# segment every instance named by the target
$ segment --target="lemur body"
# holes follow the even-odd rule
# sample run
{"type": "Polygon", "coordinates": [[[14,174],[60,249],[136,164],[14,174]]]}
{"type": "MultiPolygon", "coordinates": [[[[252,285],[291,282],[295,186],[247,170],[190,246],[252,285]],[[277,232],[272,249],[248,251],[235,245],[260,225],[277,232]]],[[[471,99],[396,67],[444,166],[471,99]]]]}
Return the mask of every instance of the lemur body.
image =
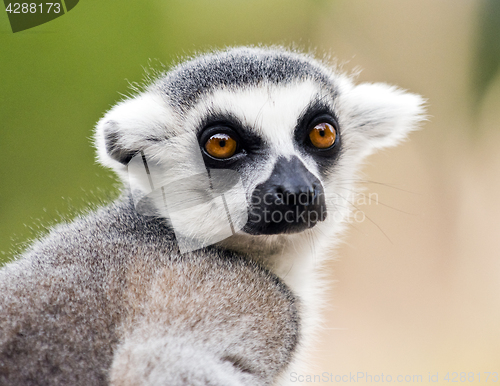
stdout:
{"type": "Polygon", "coordinates": [[[299,321],[294,296],[284,284],[256,263],[221,248],[213,247],[181,256],[176,250],[173,232],[161,222],[138,215],[130,199],[125,198],[73,223],[55,228],[49,237],[39,242],[18,262],[0,271],[0,291],[3,295],[0,337],[0,385],[46,384],[55,385],[106,385],[111,365],[111,382],[118,385],[185,385],[244,385],[267,384],[290,359],[298,338],[299,321]]]}
{"type": "Polygon", "coordinates": [[[197,57],[162,75],[135,97],[125,100],[110,110],[97,126],[96,141],[100,163],[113,169],[130,187],[117,202],[66,225],[60,225],[16,261],[0,270],[0,292],[7,295],[0,302],[0,384],[27,384],[202,385],[270,385],[287,383],[292,366],[297,366],[316,326],[323,288],[321,266],[349,216],[349,195],[360,162],[374,150],[397,143],[418,123],[422,114],[422,98],[382,84],[354,85],[348,77],[339,74],[310,57],[280,49],[238,48],[197,57]],[[239,181],[216,195],[217,177],[222,171],[232,171],[239,181]],[[244,205],[245,222],[231,222],[231,237],[222,237],[228,218],[238,218],[244,205]],[[186,202],[152,186],[180,189],[190,198],[186,202]],[[143,159],[149,178],[142,178],[131,165],[143,159]],[[138,202],[151,210],[148,217],[140,212],[138,202]],[[182,253],[185,239],[196,246],[182,253]],[[172,202],[190,204],[177,210],[172,202]]]}

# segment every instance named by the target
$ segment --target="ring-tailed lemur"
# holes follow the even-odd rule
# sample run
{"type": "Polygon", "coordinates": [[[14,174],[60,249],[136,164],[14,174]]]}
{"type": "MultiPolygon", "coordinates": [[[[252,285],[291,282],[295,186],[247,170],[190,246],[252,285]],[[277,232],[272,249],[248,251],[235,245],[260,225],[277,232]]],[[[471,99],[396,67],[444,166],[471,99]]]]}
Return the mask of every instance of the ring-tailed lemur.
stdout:
{"type": "Polygon", "coordinates": [[[196,57],[162,74],[135,96],[118,103],[98,122],[95,137],[99,161],[117,172],[127,187],[118,201],[52,229],[49,235],[33,244],[27,252],[0,270],[0,385],[229,385],[275,385],[290,382],[290,371],[298,364],[316,325],[323,287],[320,268],[349,215],[349,193],[361,161],[376,149],[396,144],[423,118],[422,98],[383,84],[353,84],[352,80],[309,56],[279,48],[235,48],[196,57]]]}

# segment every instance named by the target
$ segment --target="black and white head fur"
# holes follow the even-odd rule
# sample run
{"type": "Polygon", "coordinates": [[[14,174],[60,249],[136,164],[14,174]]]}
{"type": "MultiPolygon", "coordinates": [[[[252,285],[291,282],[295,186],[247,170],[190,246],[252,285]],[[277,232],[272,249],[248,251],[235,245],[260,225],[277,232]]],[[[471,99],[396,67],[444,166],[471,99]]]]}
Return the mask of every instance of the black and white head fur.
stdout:
{"type": "MultiPolygon", "coordinates": [[[[306,55],[281,49],[249,48],[236,48],[204,55],[183,63],[159,77],[135,97],[122,101],[110,110],[98,124],[96,138],[99,159],[102,164],[113,169],[135,191],[145,190],[140,178],[129,172],[127,166],[137,154],[146,154],[155,164],[159,186],[173,186],[182,178],[204,172],[203,167],[209,170],[234,170],[240,178],[243,194],[225,194],[229,205],[245,203],[248,219],[235,234],[219,242],[224,247],[241,252],[262,263],[284,280],[302,302],[302,317],[306,335],[311,324],[321,285],[317,278],[320,263],[349,216],[349,192],[353,191],[356,172],[364,158],[378,149],[397,144],[423,119],[423,100],[417,95],[380,83],[355,85],[351,78],[306,55]],[[227,158],[215,158],[207,152],[206,143],[212,136],[223,133],[236,140],[235,154],[227,158]],[[310,132],[316,125],[327,122],[335,131],[335,142],[327,149],[319,149],[311,143],[310,132]],[[281,216],[291,211],[286,220],[281,216]],[[266,210],[271,214],[263,220],[266,210]]],[[[213,232],[225,215],[222,211],[198,212],[195,205],[181,217],[185,227],[196,226],[192,233],[198,235],[213,232]]],[[[156,214],[169,219],[160,197],[152,197],[156,214]]],[[[187,188],[202,194],[207,185],[193,177],[187,188]]]]}

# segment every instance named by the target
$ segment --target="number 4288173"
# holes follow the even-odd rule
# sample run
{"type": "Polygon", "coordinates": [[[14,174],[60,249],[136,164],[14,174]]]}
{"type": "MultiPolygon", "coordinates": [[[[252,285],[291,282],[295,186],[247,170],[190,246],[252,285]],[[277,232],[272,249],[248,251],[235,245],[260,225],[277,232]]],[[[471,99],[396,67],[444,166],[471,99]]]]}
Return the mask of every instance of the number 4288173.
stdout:
{"type": "Polygon", "coordinates": [[[61,3],[9,3],[6,8],[6,11],[9,13],[21,14],[21,13],[25,14],[30,13],[34,14],[35,13],[61,13],[61,3]]]}

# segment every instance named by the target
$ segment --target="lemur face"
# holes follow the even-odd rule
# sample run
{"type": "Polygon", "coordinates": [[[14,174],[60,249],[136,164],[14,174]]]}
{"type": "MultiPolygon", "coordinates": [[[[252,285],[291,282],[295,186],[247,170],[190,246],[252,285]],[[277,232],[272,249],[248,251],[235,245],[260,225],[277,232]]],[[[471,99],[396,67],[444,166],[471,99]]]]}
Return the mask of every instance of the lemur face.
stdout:
{"type": "Polygon", "coordinates": [[[139,95],[115,106],[99,123],[96,134],[100,162],[114,168],[130,185],[132,190],[148,193],[159,215],[170,218],[174,228],[184,228],[177,236],[197,239],[198,246],[221,240],[237,232],[253,236],[299,233],[320,226],[333,228],[346,219],[349,212],[349,195],[358,165],[364,157],[378,148],[395,144],[421,120],[422,98],[382,84],[363,84],[355,86],[348,77],[337,73],[307,56],[286,51],[251,48],[240,48],[203,56],[187,62],[162,75],[139,95]],[[139,176],[144,161],[149,178],[139,176]],[[229,218],[231,232],[225,232],[229,218]],[[176,205],[183,207],[177,216],[176,205]]]}
{"type": "Polygon", "coordinates": [[[295,233],[312,227],[325,219],[328,213],[323,182],[341,154],[341,138],[339,126],[333,107],[333,98],[312,81],[284,85],[260,85],[243,89],[217,90],[204,98],[191,112],[201,124],[196,131],[205,166],[211,169],[230,169],[236,171],[241,177],[246,197],[248,220],[243,228],[244,232],[255,235],[264,234],[295,233]],[[199,114],[210,110],[208,117],[199,114]]]}

